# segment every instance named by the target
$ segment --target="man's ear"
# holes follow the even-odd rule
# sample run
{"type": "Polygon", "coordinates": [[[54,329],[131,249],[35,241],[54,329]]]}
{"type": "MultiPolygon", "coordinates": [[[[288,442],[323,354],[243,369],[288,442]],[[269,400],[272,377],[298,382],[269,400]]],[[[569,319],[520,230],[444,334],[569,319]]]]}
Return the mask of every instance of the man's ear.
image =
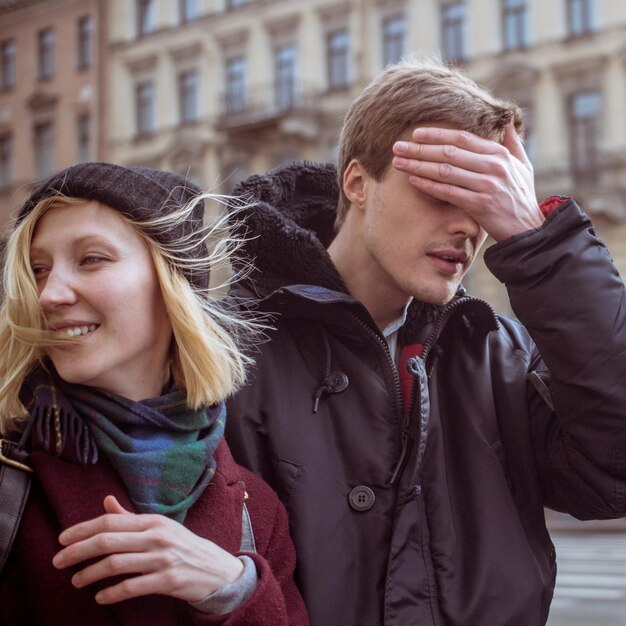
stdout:
{"type": "Polygon", "coordinates": [[[363,167],[358,160],[354,159],[348,164],[343,176],[343,190],[345,195],[349,201],[351,206],[355,206],[359,209],[363,209],[366,192],[366,183],[368,176],[363,167]]]}

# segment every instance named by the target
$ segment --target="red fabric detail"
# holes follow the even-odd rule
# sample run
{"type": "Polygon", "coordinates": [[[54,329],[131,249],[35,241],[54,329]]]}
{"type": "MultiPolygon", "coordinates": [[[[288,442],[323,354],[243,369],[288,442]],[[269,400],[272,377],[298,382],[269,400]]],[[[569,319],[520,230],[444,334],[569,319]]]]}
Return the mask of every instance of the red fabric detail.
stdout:
{"type": "Polygon", "coordinates": [[[399,377],[401,388],[404,411],[407,412],[410,410],[410,406],[413,384],[413,375],[409,373],[406,366],[409,359],[423,354],[423,344],[419,343],[409,344],[403,347],[400,354],[399,369],[399,377]]]}
{"type": "Polygon", "coordinates": [[[564,203],[568,199],[561,196],[552,196],[543,200],[540,204],[540,209],[545,217],[548,217],[553,211],[564,203]]]}

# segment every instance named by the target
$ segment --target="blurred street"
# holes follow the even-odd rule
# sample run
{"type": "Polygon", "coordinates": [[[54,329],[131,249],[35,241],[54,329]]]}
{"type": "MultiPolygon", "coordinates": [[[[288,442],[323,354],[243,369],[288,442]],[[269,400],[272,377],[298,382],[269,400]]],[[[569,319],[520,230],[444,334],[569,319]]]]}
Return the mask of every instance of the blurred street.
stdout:
{"type": "Polygon", "coordinates": [[[555,595],[547,626],[626,626],[626,532],[622,530],[577,532],[570,530],[553,530],[551,534],[556,548],[558,569],[555,595]]]}

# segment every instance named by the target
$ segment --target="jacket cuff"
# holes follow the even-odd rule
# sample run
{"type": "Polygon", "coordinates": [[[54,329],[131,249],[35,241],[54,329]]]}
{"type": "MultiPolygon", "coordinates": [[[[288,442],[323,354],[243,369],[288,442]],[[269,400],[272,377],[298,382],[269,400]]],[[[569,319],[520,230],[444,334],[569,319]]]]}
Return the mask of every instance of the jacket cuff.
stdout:
{"type": "Polygon", "coordinates": [[[220,588],[199,602],[190,603],[192,607],[199,611],[213,615],[224,615],[235,610],[241,606],[253,595],[258,583],[258,576],[256,566],[253,560],[249,556],[243,555],[238,557],[243,562],[244,570],[239,579],[220,588]]]}
{"type": "Polygon", "coordinates": [[[566,196],[550,196],[542,201],[539,206],[542,213],[543,213],[544,217],[548,217],[553,211],[565,203],[565,202],[570,199],[566,196]]]}

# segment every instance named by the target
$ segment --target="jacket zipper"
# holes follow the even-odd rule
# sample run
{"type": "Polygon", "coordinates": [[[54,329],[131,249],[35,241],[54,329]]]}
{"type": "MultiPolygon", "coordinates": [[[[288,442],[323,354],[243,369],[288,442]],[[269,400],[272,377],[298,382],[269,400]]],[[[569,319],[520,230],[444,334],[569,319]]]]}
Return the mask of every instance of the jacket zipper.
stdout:
{"type": "MultiPolygon", "coordinates": [[[[422,354],[420,357],[413,357],[423,360],[424,364],[424,369],[426,373],[427,358],[432,347],[435,343],[452,313],[457,307],[468,302],[479,302],[485,305],[492,313],[495,317],[495,312],[492,307],[488,303],[481,299],[468,296],[463,296],[444,306],[435,322],[432,332],[424,343],[422,354]]],[[[420,419],[417,444],[418,448],[418,454],[415,471],[418,472],[422,461],[425,449],[425,441],[427,434],[426,429],[422,427],[421,418],[420,419]]],[[[409,412],[407,411],[404,418],[405,426],[403,433],[408,431],[410,421],[409,416],[415,413],[417,390],[417,383],[413,379],[409,412]]],[[[403,463],[406,451],[403,447],[403,452],[393,474],[390,484],[395,481],[403,463]]]]}
{"type": "Polygon", "coordinates": [[[399,377],[396,366],[390,353],[387,342],[376,333],[360,316],[352,312],[350,313],[368,333],[374,337],[382,348],[386,356],[388,365],[393,377],[395,390],[395,414],[401,416],[401,449],[399,458],[392,472],[392,476],[389,482],[391,486],[396,479],[408,451],[408,446],[411,435],[409,428],[409,414],[402,411],[402,395],[399,377]]]}

